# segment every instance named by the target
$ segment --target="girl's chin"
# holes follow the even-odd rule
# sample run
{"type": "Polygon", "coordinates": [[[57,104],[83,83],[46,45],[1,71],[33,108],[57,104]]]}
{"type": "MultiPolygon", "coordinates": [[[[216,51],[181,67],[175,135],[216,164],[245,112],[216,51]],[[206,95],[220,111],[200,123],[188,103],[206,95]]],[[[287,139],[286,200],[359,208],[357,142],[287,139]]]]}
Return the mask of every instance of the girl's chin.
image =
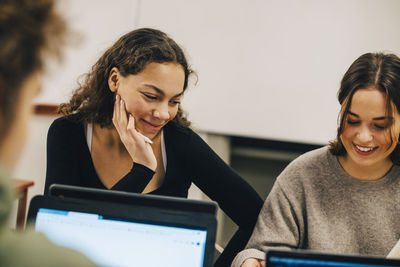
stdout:
{"type": "Polygon", "coordinates": [[[144,135],[152,140],[157,137],[158,134],[159,136],[160,131],[154,132],[143,132],[139,130],[139,132],[140,132],[144,135]]]}
{"type": "Polygon", "coordinates": [[[147,120],[140,119],[140,128],[143,128],[144,130],[144,132],[151,134],[155,134],[155,135],[162,129],[163,125],[160,125],[156,126],[146,121],[147,120]]]}

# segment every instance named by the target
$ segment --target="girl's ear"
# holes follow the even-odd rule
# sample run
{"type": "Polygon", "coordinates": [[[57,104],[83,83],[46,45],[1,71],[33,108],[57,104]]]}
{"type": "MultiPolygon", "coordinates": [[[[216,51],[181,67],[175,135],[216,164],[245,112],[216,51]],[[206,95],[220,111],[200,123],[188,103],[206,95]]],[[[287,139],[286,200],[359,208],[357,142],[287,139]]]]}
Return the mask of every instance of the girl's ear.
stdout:
{"type": "Polygon", "coordinates": [[[116,93],[118,90],[120,75],[120,74],[119,70],[115,67],[113,67],[110,72],[108,80],[109,89],[114,93],[116,93]]]}

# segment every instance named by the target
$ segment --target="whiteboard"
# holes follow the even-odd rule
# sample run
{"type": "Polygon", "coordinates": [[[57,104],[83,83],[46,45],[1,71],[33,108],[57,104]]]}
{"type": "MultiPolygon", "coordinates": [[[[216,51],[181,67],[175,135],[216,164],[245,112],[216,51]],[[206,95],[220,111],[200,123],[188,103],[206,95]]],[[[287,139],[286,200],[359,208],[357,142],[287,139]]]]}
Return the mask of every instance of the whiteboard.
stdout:
{"type": "Polygon", "coordinates": [[[189,89],[182,103],[196,129],[222,134],[315,144],[325,144],[336,136],[337,116],[340,108],[336,98],[341,78],[350,65],[357,57],[366,52],[385,51],[400,54],[400,34],[398,29],[400,25],[400,1],[396,0],[212,0],[193,1],[183,0],[159,1],[155,0],[140,1],[138,16],[138,27],[156,27],[166,32],[185,48],[192,66],[197,72],[199,77],[198,84],[189,89]]]}

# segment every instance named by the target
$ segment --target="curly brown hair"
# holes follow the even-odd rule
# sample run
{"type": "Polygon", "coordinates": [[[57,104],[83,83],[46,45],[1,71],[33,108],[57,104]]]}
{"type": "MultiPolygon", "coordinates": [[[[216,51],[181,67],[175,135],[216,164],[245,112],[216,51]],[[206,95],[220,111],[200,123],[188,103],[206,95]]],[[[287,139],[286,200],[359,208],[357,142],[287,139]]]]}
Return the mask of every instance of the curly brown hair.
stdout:
{"type": "MultiPolygon", "coordinates": [[[[341,141],[340,137],[343,131],[350,107],[353,96],[357,90],[373,87],[382,92],[386,95],[386,114],[392,115],[395,112],[400,112],[400,58],[393,54],[377,53],[366,53],[354,61],[347,71],[342,79],[340,88],[338,92],[338,98],[341,108],[338,119],[339,123],[337,131],[337,136],[335,140],[330,142],[329,149],[333,155],[342,156],[346,155],[346,151],[341,141]]],[[[391,154],[390,158],[394,164],[400,165],[400,147],[398,145],[391,154]]],[[[400,141],[395,139],[392,127],[390,127],[390,133],[391,143],[400,141]]]]}
{"type": "Polygon", "coordinates": [[[55,5],[53,0],[1,0],[0,3],[0,114],[0,141],[5,136],[11,123],[14,118],[16,104],[21,87],[23,83],[29,76],[35,72],[43,70],[45,59],[49,55],[61,58],[61,50],[66,40],[66,25],[64,20],[56,10],[55,5]]]}
{"type": "MultiPolygon", "coordinates": [[[[137,74],[141,72],[148,63],[157,62],[155,63],[175,62],[183,66],[185,78],[183,91],[187,90],[189,76],[194,72],[189,66],[184,53],[181,47],[165,33],[159,30],[148,28],[140,28],[132,31],[124,35],[107,50],[104,53],[93,66],[90,72],[85,75],[85,79],[74,92],[72,97],[68,103],[64,103],[60,105],[59,113],[66,115],[79,113],[79,120],[84,123],[94,123],[98,124],[102,127],[112,127],[113,106],[115,101],[115,94],[109,90],[108,80],[111,69],[115,66],[124,77],[132,74],[137,74]]],[[[174,121],[183,127],[189,127],[190,123],[186,117],[180,106],[174,121]]]]}

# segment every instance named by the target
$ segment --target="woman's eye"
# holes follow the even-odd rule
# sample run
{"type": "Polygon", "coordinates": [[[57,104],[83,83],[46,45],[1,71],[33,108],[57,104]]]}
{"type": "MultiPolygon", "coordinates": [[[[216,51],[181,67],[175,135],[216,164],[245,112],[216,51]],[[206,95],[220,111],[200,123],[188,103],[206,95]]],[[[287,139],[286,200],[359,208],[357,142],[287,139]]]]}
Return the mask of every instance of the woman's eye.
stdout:
{"type": "Polygon", "coordinates": [[[151,100],[155,100],[158,98],[156,96],[147,94],[143,94],[145,97],[151,100]]]}
{"type": "Polygon", "coordinates": [[[179,105],[181,102],[177,100],[172,100],[169,102],[173,105],[179,105]]]}
{"type": "Polygon", "coordinates": [[[387,128],[386,127],[385,125],[374,125],[375,128],[379,130],[383,130],[387,128]]]}
{"type": "Polygon", "coordinates": [[[347,120],[347,123],[351,125],[355,125],[359,124],[359,121],[347,120]]]}

